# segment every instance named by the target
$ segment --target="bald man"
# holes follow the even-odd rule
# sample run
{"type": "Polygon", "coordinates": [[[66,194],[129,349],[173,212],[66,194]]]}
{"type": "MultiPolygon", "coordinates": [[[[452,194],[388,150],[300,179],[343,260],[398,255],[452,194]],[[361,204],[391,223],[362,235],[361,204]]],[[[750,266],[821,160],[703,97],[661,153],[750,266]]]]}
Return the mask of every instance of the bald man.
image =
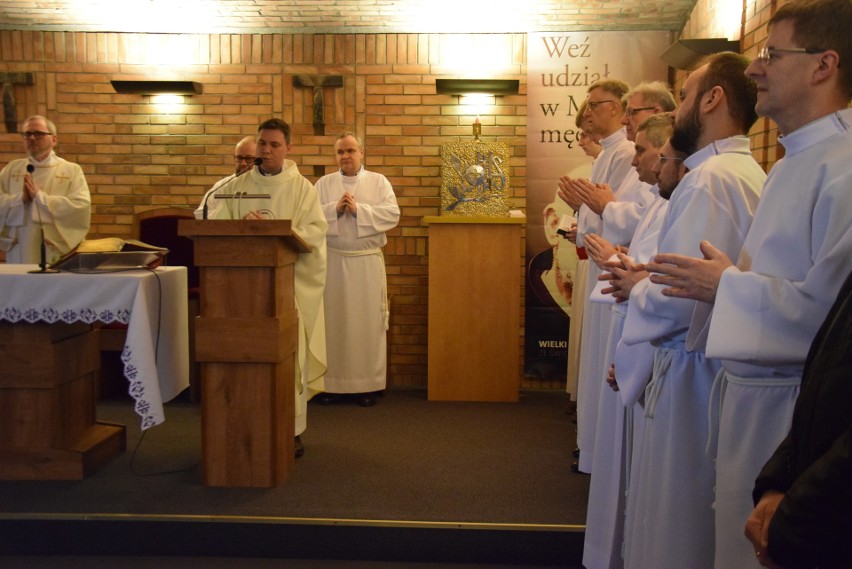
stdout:
{"type": "Polygon", "coordinates": [[[221,179],[205,194],[205,198],[194,212],[196,219],[202,219],[204,215],[203,212],[203,206],[208,195],[229,180],[253,167],[256,154],[256,138],[253,136],[246,136],[235,145],[233,153],[234,167],[235,169],[233,174],[221,179]]]}

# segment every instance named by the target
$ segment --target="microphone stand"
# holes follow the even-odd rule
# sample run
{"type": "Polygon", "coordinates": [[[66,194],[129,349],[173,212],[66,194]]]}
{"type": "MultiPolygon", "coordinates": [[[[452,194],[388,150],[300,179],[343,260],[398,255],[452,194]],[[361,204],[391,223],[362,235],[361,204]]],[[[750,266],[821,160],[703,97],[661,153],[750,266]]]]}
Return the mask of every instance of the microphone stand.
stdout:
{"type": "Polygon", "coordinates": [[[234,174],[229,178],[227,179],[216,188],[210,190],[204,198],[202,209],[202,220],[208,220],[208,201],[212,195],[216,193],[232,181],[253,168],[253,167],[258,166],[263,162],[263,158],[257,157],[253,162],[253,164],[234,174]]]}
{"type": "MultiPolygon", "coordinates": [[[[40,251],[40,269],[28,271],[29,274],[53,274],[58,273],[61,271],[47,267],[46,256],[46,249],[43,223],[40,214],[40,210],[36,198],[34,198],[32,202],[32,207],[35,207],[36,209],[41,236],[40,251]]],[[[27,170],[28,174],[32,174],[36,168],[31,164],[27,164],[27,170]]]]}

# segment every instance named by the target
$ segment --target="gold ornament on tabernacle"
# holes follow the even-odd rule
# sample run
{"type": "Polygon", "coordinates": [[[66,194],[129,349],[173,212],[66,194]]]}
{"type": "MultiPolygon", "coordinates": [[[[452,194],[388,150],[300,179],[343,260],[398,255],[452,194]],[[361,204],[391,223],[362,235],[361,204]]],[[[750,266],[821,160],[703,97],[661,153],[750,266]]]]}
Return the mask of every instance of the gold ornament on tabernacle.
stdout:
{"type": "Polygon", "coordinates": [[[441,216],[474,216],[507,217],[509,210],[509,150],[506,144],[499,142],[488,142],[476,140],[443,144],[441,148],[442,163],[441,210],[441,216]]]}

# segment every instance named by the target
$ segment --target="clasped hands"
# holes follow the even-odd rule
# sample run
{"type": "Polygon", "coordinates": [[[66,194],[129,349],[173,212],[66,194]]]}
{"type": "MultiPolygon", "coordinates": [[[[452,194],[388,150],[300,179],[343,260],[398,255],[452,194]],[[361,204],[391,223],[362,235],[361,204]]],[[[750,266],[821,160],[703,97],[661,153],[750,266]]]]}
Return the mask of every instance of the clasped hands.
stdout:
{"type": "Polygon", "coordinates": [[[357,216],[357,203],[353,194],[345,192],[338,202],[336,208],[337,215],[340,216],[347,212],[354,216],[357,216]]]}
{"type": "Polygon", "coordinates": [[[558,195],[564,201],[575,211],[579,210],[581,205],[585,204],[587,207],[598,215],[602,215],[604,209],[608,203],[615,201],[614,195],[612,190],[607,184],[596,184],[584,178],[573,178],[566,176],[561,176],[557,185],[559,186],[558,195]]]}
{"type": "Polygon", "coordinates": [[[35,183],[30,173],[27,173],[23,179],[23,187],[22,198],[24,203],[29,203],[33,201],[36,197],[40,190],[40,189],[35,183]]]}

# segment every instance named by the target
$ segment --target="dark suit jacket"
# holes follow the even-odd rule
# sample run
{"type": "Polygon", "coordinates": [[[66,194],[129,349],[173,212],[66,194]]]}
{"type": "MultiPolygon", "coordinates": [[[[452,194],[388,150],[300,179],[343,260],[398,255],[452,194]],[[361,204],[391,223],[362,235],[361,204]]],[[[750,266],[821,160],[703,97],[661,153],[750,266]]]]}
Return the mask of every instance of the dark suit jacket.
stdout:
{"type": "Polygon", "coordinates": [[[756,503],[765,491],[772,489],[786,493],[772,520],[769,529],[769,552],[777,563],[790,568],[827,568],[852,567],[852,274],[850,274],[815,338],[806,361],[800,393],[795,405],[791,430],[758,476],[753,496],[756,503]]]}

